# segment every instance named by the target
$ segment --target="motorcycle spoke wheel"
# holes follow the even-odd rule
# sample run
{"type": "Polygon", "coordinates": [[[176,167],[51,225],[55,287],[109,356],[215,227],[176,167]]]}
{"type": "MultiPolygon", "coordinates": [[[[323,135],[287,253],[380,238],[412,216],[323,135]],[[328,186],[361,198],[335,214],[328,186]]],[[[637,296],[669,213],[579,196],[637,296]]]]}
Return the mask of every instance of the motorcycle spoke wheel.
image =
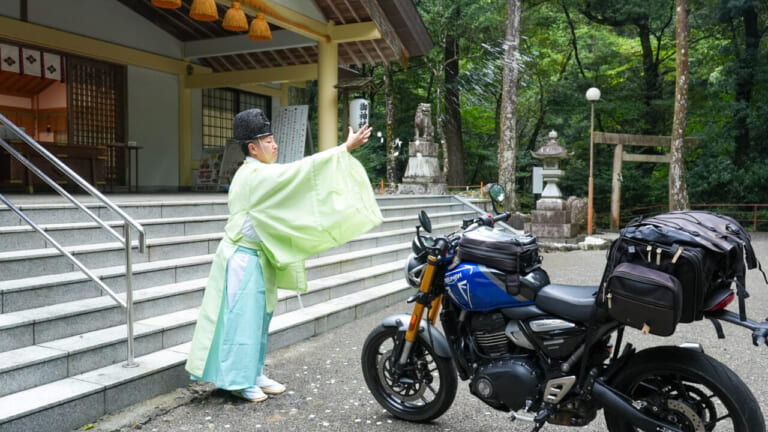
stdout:
{"type": "Polygon", "coordinates": [[[651,376],[639,377],[638,382],[629,390],[628,394],[636,406],[640,406],[647,415],[666,421],[680,428],[686,432],[705,432],[735,430],[730,415],[722,402],[702,383],[694,381],[675,372],[674,374],[655,374],[651,376]],[[725,411],[724,415],[718,417],[718,406],[720,411],[725,411]]]}
{"type": "MultiPolygon", "coordinates": [[[[638,353],[615,378],[612,383],[614,387],[632,400],[634,406],[648,416],[674,426],[685,432],[765,432],[765,425],[759,405],[747,386],[726,366],[702,353],[671,347],[661,347],[638,353]]],[[[606,420],[610,432],[630,432],[641,431],[625,419],[606,410],[606,420]]]]}
{"type": "Polygon", "coordinates": [[[399,352],[398,345],[403,335],[394,328],[380,327],[370,334],[363,347],[362,359],[363,371],[368,387],[378,402],[396,417],[411,421],[422,422],[430,421],[442,415],[450,406],[455,396],[458,383],[455,369],[450,359],[446,359],[436,355],[431,347],[418,340],[414,343],[402,374],[398,375],[395,366],[397,359],[394,353],[399,352]]]}

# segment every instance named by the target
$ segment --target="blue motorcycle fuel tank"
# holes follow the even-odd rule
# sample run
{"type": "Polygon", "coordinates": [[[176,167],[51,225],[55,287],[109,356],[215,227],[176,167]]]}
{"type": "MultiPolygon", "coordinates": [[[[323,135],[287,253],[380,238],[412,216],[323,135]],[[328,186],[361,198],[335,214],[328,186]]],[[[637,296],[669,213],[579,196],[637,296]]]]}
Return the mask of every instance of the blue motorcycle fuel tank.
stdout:
{"type": "Polygon", "coordinates": [[[446,273],[444,279],[447,293],[456,304],[463,310],[472,311],[486,311],[496,309],[528,305],[533,304],[533,296],[527,296],[519,292],[514,296],[508,293],[506,280],[507,276],[504,272],[474,262],[466,262],[460,264],[452,270],[446,273]]]}

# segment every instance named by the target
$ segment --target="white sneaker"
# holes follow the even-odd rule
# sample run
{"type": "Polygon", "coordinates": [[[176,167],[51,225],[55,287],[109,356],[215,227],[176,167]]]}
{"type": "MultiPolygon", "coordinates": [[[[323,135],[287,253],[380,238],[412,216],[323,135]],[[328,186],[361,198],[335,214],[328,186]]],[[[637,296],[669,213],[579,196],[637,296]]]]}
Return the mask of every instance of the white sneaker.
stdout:
{"type": "Polygon", "coordinates": [[[253,387],[249,387],[245,389],[233,391],[231,393],[236,396],[243,399],[247,400],[251,402],[261,402],[267,399],[268,397],[260,387],[255,386],[253,387]]]}
{"type": "Polygon", "coordinates": [[[260,388],[264,393],[273,395],[280,394],[286,391],[286,387],[282,384],[276,381],[269,378],[265,375],[262,375],[256,378],[256,386],[260,388]]]}

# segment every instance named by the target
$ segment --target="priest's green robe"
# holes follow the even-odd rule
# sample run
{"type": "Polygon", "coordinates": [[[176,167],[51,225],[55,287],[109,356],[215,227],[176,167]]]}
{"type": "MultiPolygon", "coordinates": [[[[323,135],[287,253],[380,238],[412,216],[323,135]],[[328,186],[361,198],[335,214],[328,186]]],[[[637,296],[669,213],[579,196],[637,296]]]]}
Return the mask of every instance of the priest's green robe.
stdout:
{"type": "MultiPolygon", "coordinates": [[[[208,376],[227,376],[227,370],[210,373],[214,369],[227,367],[223,362],[259,362],[254,358],[246,358],[259,350],[267,330],[259,327],[265,313],[271,315],[276,305],[278,288],[306,292],[307,286],[304,259],[342,244],[368,231],[383,221],[364,167],[342,145],[289,164],[265,164],[250,158],[239,168],[231,182],[228,199],[230,215],[212,265],[185,369],[195,378],[208,380],[208,376]],[[265,298],[265,311],[252,311],[254,302],[235,302],[240,311],[232,310],[226,298],[227,263],[237,249],[250,252],[260,265],[260,269],[252,269],[246,277],[263,284],[263,294],[265,298]],[[251,233],[256,236],[245,236],[244,228],[251,233]],[[225,361],[224,356],[235,357],[225,361]]],[[[233,390],[247,386],[226,378],[222,383],[214,381],[219,387],[233,390]]]]}

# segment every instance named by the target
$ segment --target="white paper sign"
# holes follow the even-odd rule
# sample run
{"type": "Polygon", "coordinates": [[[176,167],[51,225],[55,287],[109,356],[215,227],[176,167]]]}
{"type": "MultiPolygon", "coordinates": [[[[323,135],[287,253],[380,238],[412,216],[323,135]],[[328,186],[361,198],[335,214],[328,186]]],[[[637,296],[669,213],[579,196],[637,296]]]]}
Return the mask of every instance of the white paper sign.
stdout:
{"type": "Polygon", "coordinates": [[[532,178],[533,180],[532,184],[533,194],[541,194],[543,190],[543,182],[542,167],[533,167],[533,171],[532,178]]]}
{"type": "Polygon", "coordinates": [[[21,69],[20,50],[18,47],[4,44],[0,44],[0,70],[5,71],[11,72],[20,73],[21,69]]]}
{"type": "Polygon", "coordinates": [[[53,79],[58,81],[62,81],[62,60],[60,55],[44,52],[42,57],[43,63],[43,69],[44,77],[49,79],[53,79]]]}
{"type": "Polygon", "coordinates": [[[308,105],[297,105],[278,108],[275,113],[275,118],[273,122],[273,133],[278,146],[278,163],[287,163],[303,159],[308,126],[308,105]]]}
{"type": "Polygon", "coordinates": [[[237,140],[231,139],[228,140],[223,153],[220,158],[220,169],[218,177],[218,184],[230,184],[233,177],[238,168],[244,163],[245,157],[237,140]]]}
{"type": "Polygon", "coordinates": [[[42,77],[42,63],[41,52],[37,50],[22,48],[22,66],[24,75],[28,75],[42,77]]]}

